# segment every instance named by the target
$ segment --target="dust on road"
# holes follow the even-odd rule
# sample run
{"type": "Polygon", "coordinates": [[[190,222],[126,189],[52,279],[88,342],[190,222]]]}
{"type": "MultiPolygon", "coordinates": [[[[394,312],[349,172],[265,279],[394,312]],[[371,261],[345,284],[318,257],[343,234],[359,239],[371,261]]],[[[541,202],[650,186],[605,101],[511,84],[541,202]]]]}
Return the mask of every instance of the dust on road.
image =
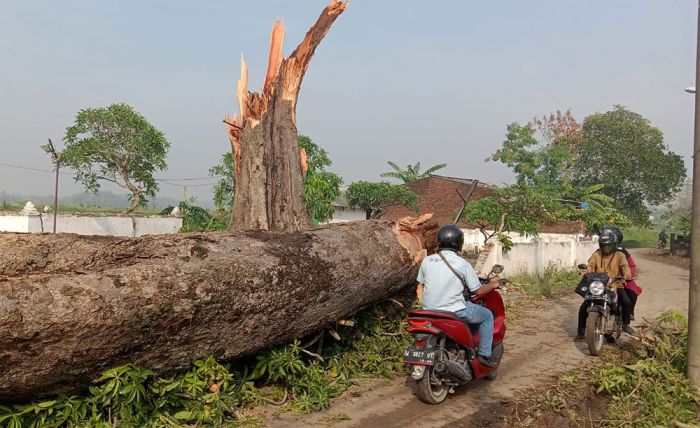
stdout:
{"type": "MultiPolygon", "coordinates": [[[[515,397],[518,393],[534,386],[546,384],[564,371],[595,362],[595,358],[589,356],[585,344],[571,341],[575,334],[577,313],[581,298],[573,294],[567,297],[534,303],[515,326],[510,326],[505,341],[506,352],[496,380],[492,381],[481,379],[462,387],[442,404],[433,406],[419,402],[412,392],[413,384],[402,377],[395,379],[390,386],[377,388],[357,396],[348,393],[335,401],[328,411],[300,417],[284,414],[268,421],[269,425],[275,427],[295,427],[328,426],[328,421],[333,415],[344,414],[352,419],[332,424],[338,427],[403,427],[407,426],[454,427],[476,426],[471,417],[482,407],[515,397]]],[[[689,271],[681,266],[663,262],[652,249],[631,250],[638,267],[638,282],[644,290],[638,301],[635,313],[638,323],[644,318],[650,319],[671,308],[687,313],[689,271]]],[[[622,340],[633,340],[623,335],[622,340]]]]}

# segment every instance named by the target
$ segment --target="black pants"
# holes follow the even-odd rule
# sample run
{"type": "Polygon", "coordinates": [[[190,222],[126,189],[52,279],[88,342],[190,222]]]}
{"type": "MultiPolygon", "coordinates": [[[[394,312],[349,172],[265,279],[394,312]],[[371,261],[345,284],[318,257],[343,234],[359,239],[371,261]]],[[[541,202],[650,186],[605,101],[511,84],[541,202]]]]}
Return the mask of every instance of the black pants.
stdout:
{"type": "MultiPolygon", "coordinates": [[[[637,296],[633,291],[625,288],[621,288],[617,290],[618,292],[618,302],[621,308],[623,325],[624,324],[629,326],[631,315],[634,312],[634,308],[636,304],[637,296]]],[[[579,309],[577,333],[581,335],[585,334],[585,330],[588,313],[588,307],[590,306],[590,302],[584,300],[579,309]]]]}

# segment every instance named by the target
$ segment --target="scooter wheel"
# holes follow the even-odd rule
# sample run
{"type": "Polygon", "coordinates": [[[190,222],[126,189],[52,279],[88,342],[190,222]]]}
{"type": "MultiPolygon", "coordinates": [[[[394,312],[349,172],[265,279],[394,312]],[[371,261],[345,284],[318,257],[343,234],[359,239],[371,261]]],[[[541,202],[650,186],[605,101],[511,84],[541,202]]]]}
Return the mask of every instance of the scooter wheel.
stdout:
{"type": "Polygon", "coordinates": [[[416,383],[416,395],[419,400],[427,404],[439,404],[445,400],[450,389],[443,385],[435,385],[431,384],[430,380],[432,376],[432,367],[429,371],[427,370],[423,377],[416,383]]]}

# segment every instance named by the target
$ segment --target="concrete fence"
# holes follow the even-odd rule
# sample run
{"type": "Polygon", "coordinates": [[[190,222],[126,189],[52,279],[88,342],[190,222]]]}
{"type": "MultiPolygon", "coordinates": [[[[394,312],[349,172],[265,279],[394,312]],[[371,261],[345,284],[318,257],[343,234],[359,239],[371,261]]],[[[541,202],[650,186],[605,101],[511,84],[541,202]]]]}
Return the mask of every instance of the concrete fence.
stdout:
{"type": "Polygon", "coordinates": [[[504,252],[501,243],[497,241],[483,249],[476,266],[477,270],[484,273],[488,272],[494,264],[502,264],[505,268],[505,273],[510,275],[520,273],[541,274],[550,265],[563,269],[574,269],[578,263],[586,263],[594,251],[598,249],[597,237],[587,237],[562,234],[561,239],[549,240],[539,237],[527,242],[516,243],[508,253],[504,252]]]}
{"type": "MultiPolygon", "coordinates": [[[[83,235],[96,235],[134,237],[146,235],[176,233],[182,226],[182,218],[170,216],[136,216],[114,215],[81,215],[59,214],[57,218],[57,233],[73,233],[83,235]]],[[[54,213],[38,213],[33,204],[28,203],[23,211],[19,213],[0,213],[0,232],[41,233],[53,232],[54,213]]]]}

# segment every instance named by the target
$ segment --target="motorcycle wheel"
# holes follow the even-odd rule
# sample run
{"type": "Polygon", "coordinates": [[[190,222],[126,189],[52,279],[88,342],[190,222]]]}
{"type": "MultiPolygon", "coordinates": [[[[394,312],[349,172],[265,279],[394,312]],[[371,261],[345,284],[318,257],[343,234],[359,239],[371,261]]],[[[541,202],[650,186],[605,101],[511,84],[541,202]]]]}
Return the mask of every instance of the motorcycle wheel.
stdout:
{"type": "Polygon", "coordinates": [[[435,385],[431,384],[430,380],[433,376],[432,366],[417,383],[416,394],[419,400],[427,404],[439,404],[445,400],[449,392],[449,388],[443,385],[435,385]]]}
{"type": "Polygon", "coordinates": [[[604,325],[604,318],[599,312],[590,312],[588,315],[585,333],[586,342],[590,353],[593,356],[597,356],[601,354],[605,338],[604,325]]]}

